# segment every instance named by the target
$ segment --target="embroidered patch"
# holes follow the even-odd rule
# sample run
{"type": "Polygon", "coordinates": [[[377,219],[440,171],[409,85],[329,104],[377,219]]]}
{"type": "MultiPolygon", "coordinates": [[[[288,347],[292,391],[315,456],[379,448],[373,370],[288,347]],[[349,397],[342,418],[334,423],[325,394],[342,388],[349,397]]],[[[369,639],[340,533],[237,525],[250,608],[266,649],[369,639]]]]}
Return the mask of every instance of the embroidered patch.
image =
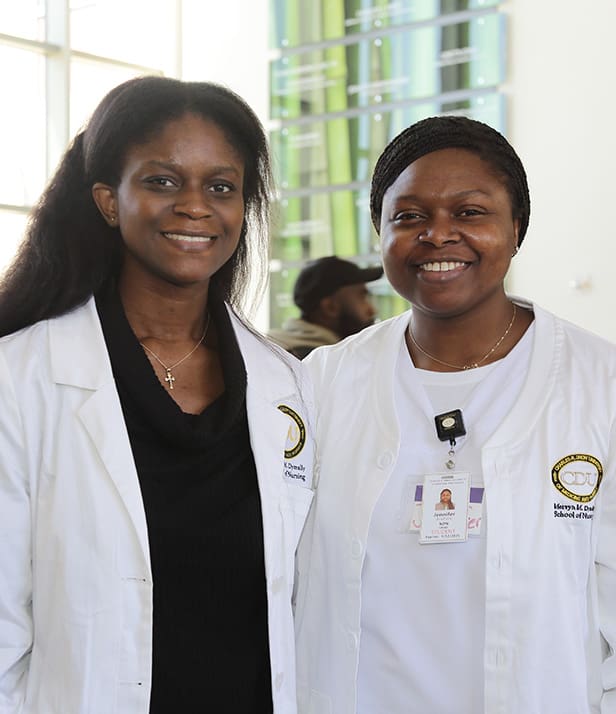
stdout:
{"type": "Polygon", "coordinates": [[[578,503],[588,503],[594,499],[598,491],[603,475],[603,468],[601,463],[596,457],[586,454],[570,454],[559,460],[552,468],[552,481],[557,490],[564,496],[578,503]]]}
{"type": "Polygon", "coordinates": [[[291,419],[287,436],[284,455],[285,459],[291,459],[297,456],[302,450],[306,442],[306,428],[300,416],[292,409],[288,405],[280,404],[277,408],[291,419]]]}

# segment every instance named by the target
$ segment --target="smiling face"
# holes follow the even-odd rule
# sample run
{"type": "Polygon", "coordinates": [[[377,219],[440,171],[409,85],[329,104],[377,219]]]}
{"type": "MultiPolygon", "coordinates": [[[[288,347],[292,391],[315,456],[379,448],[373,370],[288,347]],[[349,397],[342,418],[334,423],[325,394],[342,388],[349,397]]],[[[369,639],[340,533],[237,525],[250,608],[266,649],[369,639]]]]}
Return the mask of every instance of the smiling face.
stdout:
{"type": "Polygon", "coordinates": [[[443,489],[440,495],[440,499],[441,503],[448,504],[451,502],[451,491],[448,489],[443,489]]]}
{"type": "Polygon", "coordinates": [[[518,240],[518,221],[513,219],[510,198],[502,178],[497,175],[490,165],[468,150],[460,149],[443,149],[422,156],[407,167],[387,190],[383,200],[380,231],[385,272],[394,289],[412,304],[415,311],[431,317],[450,317],[460,315],[480,306],[503,304],[504,292],[503,282],[518,240]]]}
{"type": "Polygon", "coordinates": [[[143,144],[132,147],[126,155],[118,187],[95,184],[93,194],[96,203],[110,225],[119,227],[124,245],[123,280],[142,281],[148,285],[198,286],[207,289],[210,279],[231,257],[238,246],[244,218],[243,182],[244,178],[244,162],[228,141],[223,131],[215,124],[192,114],[188,114],[167,124],[162,131],[143,144]]]}

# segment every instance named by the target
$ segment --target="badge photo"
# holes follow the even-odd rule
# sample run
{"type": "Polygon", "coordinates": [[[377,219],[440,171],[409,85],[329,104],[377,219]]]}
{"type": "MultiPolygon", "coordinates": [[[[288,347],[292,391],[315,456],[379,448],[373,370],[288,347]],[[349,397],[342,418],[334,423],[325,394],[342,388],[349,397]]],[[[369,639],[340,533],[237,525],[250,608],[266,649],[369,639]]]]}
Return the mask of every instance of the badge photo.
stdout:
{"type": "Polygon", "coordinates": [[[468,538],[468,514],[470,479],[470,473],[457,473],[452,475],[435,474],[426,476],[423,486],[422,500],[423,500],[422,518],[419,543],[436,543],[464,541],[468,538]]]}

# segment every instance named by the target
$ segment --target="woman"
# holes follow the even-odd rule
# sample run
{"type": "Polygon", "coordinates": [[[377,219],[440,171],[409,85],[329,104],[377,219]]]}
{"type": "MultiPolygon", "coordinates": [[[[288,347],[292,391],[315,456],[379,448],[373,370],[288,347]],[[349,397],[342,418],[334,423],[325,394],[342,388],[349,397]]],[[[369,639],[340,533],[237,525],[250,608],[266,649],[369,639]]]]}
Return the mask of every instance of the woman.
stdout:
{"type": "Polygon", "coordinates": [[[504,290],[507,268],[526,234],[530,208],[525,172],[515,151],[497,131],[481,123],[461,117],[428,118],[406,129],[390,143],[377,162],[371,188],[372,217],[381,239],[385,272],[393,287],[414,306],[412,311],[371,328],[341,344],[317,350],[306,362],[314,381],[320,472],[317,494],[301,546],[296,617],[298,636],[298,682],[301,714],[428,714],[582,714],[616,712],[616,432],[616,348],[504,290]],[[451,489],[456,511],[434,512],[441,489],[451,489]],[[442,680],[455,696],[444,696],[442,680]]]}
{"type": "Polygon", "coordinates": [[[75,139],[34,213],[27,237],[0,291],[0,479],[0,710],[24,714],[216,712],[295,713],[295,682],[291,600],[295,548],[311,499],[311,436],[295,362],[260,339],[238,314],[247,278],[266,258],[266,227],[271,183],[266,137],[254,113],[237,95],[217,85],[150,77],[128,81],[110,92],[75,139]]]}
{"type": "Polygon", "coordinates": [[[435,510],[438,511],[455,510],[455,505],[452,500],[452,493],[450,489],[443,489],[439,496],[439,501],[435,505],[435,510]]]}

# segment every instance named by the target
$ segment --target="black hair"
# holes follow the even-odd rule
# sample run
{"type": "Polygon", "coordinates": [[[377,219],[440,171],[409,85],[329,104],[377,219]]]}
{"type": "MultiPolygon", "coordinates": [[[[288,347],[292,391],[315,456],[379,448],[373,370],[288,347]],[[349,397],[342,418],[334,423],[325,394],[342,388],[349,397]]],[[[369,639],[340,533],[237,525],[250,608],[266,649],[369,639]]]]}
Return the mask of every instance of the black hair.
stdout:
{"type": "Polygon", "coordinates": [[[0,284],[0,334],[7,334],[43,319],[58,316],[86,302],[120,267],[122,256],[122,245],[119,231],[107,225],[91,196],[93,183],[101,182],[115,187],[119,184],[127,152],[133,147],[147,142],[170,122],[191,113],[216,124],[244,161],[244,186],[245,217],[238,246],[232,257],[211,279],[210,287],[241,315],[249,279],[254,280],[256,301],[267,278],[268,233],[273,183],[267,137],[257,116],[241,97],[222,85],[206,82],[188,82],[156,76],[134,78],[114,88],[103,98],[83,130],[78,133],[64,155],[57,170],[30,216],[24,240],[0,284]]]}
{"type": "Polygon", "coordinates": [[[520,158],[504,136],[487,124],[461,116],[428,117],[415,123],[404,130],[389,143],[377,160],[373,173],[370,198],[371,219],[379,234],[383,198],[386,191],[409,165],[426,154],[446,148],[460,148],[473,152],[492,167],[496,174],[502,178],[510,199],[513,218],[519,220],[518,247],[522,242],[527,230],[530,214],[530,199],[526,174],[520,158]]]}

